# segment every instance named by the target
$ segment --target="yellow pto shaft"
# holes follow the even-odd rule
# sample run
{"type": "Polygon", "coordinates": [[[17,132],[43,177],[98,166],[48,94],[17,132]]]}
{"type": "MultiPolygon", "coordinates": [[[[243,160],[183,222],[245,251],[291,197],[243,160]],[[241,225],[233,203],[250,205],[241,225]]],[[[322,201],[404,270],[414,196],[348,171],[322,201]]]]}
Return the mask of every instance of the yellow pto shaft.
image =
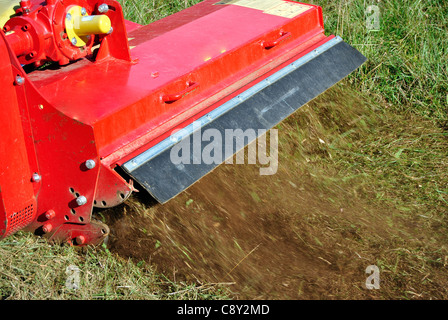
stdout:
{"type": "Polygon", "coordinates": [[[65,23],[65,27],[68,37],[74,46],[80,47],[85,46],[89,36],[99,34],[106,34],[112,31],[111,21],[109,17],[105,15],[88,15],[84,8],[77,6],[71,7],[66,16],[65,23]]]}
{"type": "Polygon", "coordinates": [[[73,28],[75,33],[79,36],[85,36],[95,34],[105,34],[109,32],[111,28],[111,22],[108,16],[104,15],[90,15],[92,16],[74,17],[74,23],[73,28]]]}

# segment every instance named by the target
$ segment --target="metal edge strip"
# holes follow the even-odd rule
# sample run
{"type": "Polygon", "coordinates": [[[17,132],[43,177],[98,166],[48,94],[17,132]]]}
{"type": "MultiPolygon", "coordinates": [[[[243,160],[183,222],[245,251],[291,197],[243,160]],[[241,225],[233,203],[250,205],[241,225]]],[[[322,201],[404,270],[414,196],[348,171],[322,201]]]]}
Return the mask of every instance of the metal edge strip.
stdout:
{"type": "Polygon", "coordinates": [[[183,139],[191,135],[196,131],[215,120],[224,114],[228,112],[253,96],[310,61],[333,47],[343,41],[341,37],[337,36],[327,42],[265,79],[255,85],[202,117],[198,119],[191,124],[180,130],[174,133],[168,138],[165,139],[146,151],[125,163],[122,166],[126,171],[131,172],[166,150],[170,148],[183,139]]]}

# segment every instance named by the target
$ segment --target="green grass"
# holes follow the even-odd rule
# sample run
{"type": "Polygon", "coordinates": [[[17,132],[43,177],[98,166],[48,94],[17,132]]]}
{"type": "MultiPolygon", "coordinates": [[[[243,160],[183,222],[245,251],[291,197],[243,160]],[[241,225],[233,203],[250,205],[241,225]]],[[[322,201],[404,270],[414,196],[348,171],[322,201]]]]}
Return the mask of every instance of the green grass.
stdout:
{"type": "MultiPolygon", "coordinates": [[[[402,112],[419,114],[444,126],[448,126],[448,2],[442,0],[420,1],[416,0],[408,1],[395,0],[378,2],[362,0],[317,0],[308,2],[322,6],[327,34],[337,34],[368,57],[368,62],[348,78],[362,91],[374,95],[380,100],[385,101],[392,108],[402,112]],[[369,15],[365,9],[373,3],[380,8],[380,31],[369,31],[366,26],[366,20],[369,15]]],[[[199,2],[194,0],[161,1],[122,0],[125,17],[138,23],[147,24],[199,2]]]]}
{"type": "Polygon", "coordinates": [[[411,209],[427,216],[434,214],[446,225],[447,200],[448,112],[448,1],[399,1],[369,2],[361,0],[323,1],[314,1],[323,7],[327,32],[338,34],[362,52],[368,59],[367,63],[347,78],[353,88],[363,93],[364,97],[374,97],[379,104],[374,115],[364,115],[355,129],[362,131],[362,135],[353,131],[343,132],[330,147],[337,153],[333,159],[337,159],[337,165],[349,176],[362,174],[374,194],[369,196],[384,203],[407,210],[411,209]],[[380,6],[380,31],[368,31],[365,22],[365,7],[371,3],[380,6]],[[354,133],[357,137],[343,147],[339,143],[354,133]]]}
{"type": "MultiPolygon", "coordinates": [[[[354,237],[354,241],[340,246],[353,254],[354,259],[343,260],[346,271],[361,268],[354,261],[358,255],[381,268],[384,289],[371,293],[370,298],[385,299],[446,299],[448,293],[444,286],[447,280],[446,275],[448,237],[446,233],[448,226],[448,132],[418,115],[404,115],[385,108],[370,98],[359,94],[348,82],[338,85],[306,106],[288,119],[280,127],[280,145],[279,164],[294,160],[298,163],[297,169],[305,177],[310,176],[317,194],[324,194],[323,199],[343,208],[352,208],[360,214],[354,216],[330,215],[319,209],[312,216],[305,218],[311,231],[304,231],[304,222],[297,223],[301,236],[315,256],[332,255],[332,251],[328,249],[332,242],[342,242],[354,237]],[[311,244],[316,243],[316,233],[320,242],[326,244],[327,249],[317,249],[311,244]],[[343,240],[335,240],[342,236],[343,240]]],[[[341,291],[338,296],[344,298],[360,297],[354,292],[341,291]]]]}
{"type": "Polygon", "coordinates": [[[155,21],[174,13],[193,5],[201,2],[197,0],[176,0],[172,1],[158,0],[145,1],[139,0],[121,0],[119,1],[122,5],[126,20],[127,19],[133,21],[137,23],[146,25],[147,24],[155,21]]]}
{"type": "Polygon", "coordinates": [[[103,300],[134,299],[156,300],[181,299],[190,299],[199,300],[227,298],[223,288],[216,284],[199,285],[192,283],[174,282],[163,276],[155,273],[151,266],[143,262],[137,263],[133,261],[120,258],[102,247],[97,248],[89,247],[80,249],[64,245],[58,245],[50,246],[47,241],[38,238],[28,233],[20,232],[0,242],[0,299],[34,300],[57,299],[79,299],[86,300],[99,299],[103,300]],[[75,289],[66,282],[72,273],[66,271],[69,266],[76,266],[79,270],[79,288],[75,289]]]}
{"type": "Polygon", "coordinates": [[[327,32],[339,35],[359,50],[368,58],[368,62],[348,78],[365,93],[375,95],[379,101],[383,100],[390,108],[403,113],[414,113],[436,122],[440,125],[448,126],[448,2],[442,0],[420,1],[415,0],[411,1],[394,0],[390,1],[340,0],[336,1],[320,0],[313,2],[322,6],[325,18],[325,24],[327,32]],[[366,26],[366,19],[370,14],[366,14],[366,7],[371,4],[376,4],[380,10],[380,31],[369,31],[366,26]]]}

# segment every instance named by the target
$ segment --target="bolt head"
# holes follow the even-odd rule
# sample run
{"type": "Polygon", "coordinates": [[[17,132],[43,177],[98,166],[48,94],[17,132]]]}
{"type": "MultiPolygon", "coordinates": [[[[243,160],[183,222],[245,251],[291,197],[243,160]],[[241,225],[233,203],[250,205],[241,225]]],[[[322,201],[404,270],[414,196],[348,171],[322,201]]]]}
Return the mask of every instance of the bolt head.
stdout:
{"type": "Polygon", "coordinates": [[[84,196],[79,196],[76,200],[76,202],[78,205],[79,206],[85,205],[87,202],[87,198],[84,196]]]}
{"type": "Polygon", "coordinates": [[[32,181],[35,182],[39,182],[41,181],[41,177],[38,173],[34,173],[32,176],[32,181]]]}
{"type": "Polygon", "coordinates": [[[82,235],[80,235],[76,237],[75,240],[75,241],[77,245],[81,245],[85,244],[86,240],[86,238],[82,235]]]}
{"type": "Polygon", "coordinates": [[[25,78],[18,75],[17,75],[15,79],[15,83],[18,85],[23,85],[25,81],[25,78]]]}
{"type": "Polygon", "coordinates": [[[47,223],[42,226],[42,230],[44,233],[48,233],[52,231],[53,227],[52,224],[48,223],[47,223]]]}
{"type": "Polygon", "coordinates": [[[56,215],[55,211],[53,210],[48,210],[45,214],[45,218],[49,220],[53,219],[56,215]]]}
{"type": "Polygon", "coordinates": [[[93,160],[90,159],[85,162],[85,167],[86,165],[87,169],[91,170],[91,169],[95,168],[96,164],[97,163],[93,160]]]}
{"type": "Polygon", "coordinates": [[[86,15],[87,13],[86,9],[85,8],[81,8],[81,13],[82,15],[86,15]]]}
{"type": "Polygon", "coordinates": [[[109,9],[109,6],[106,4],[104,3],[100,5],[99,4],[98,11],[101,13],[107,13],[109,9]]]}
{"type": "Polygon", "coordinates": [[[67,13],[66,18],[66,20],[71,21],[72,17],[70,13],[67,13]]]}
{"type": "Polygon", "coordinates": [[[77,44],[77,40],[74,36],[71,40],[72,45],[76,45],[77,44]]]}

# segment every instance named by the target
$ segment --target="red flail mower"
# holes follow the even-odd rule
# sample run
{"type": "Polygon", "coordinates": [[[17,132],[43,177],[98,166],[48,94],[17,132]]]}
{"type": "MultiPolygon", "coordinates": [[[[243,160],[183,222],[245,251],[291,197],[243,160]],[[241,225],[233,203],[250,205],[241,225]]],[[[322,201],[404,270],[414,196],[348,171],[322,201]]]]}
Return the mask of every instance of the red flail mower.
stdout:
{"type": "MultiPolygon", "coordinates": [[[[338,37],[325,35],[321,7],[287,0],[207,0],[173,15],[145,26],[125,20],[120,4],[113,0],[1,0],[0,9],[0,91],[0,239],[22,229],[56,240],[76,245],[99,244],[110,232],[106,225],[92,218],[93,207],[107,208],[119,205],[129,197],[137,184],[159,202],[164,203],[177,195],[221,163],[190,163],[179,165],[170,160],[170,151],[182,140],[195,133],[193,123],[199,123],[201,129],[213,129],[223,132],[227,129],[270,129],[315,97],[355,70],[365,61],[365,57],[338,37]],[[172,137],[181,128],[183,136],[172,137]]],[[[232,146],[234,154],[242,147],[232,146]]]]}

